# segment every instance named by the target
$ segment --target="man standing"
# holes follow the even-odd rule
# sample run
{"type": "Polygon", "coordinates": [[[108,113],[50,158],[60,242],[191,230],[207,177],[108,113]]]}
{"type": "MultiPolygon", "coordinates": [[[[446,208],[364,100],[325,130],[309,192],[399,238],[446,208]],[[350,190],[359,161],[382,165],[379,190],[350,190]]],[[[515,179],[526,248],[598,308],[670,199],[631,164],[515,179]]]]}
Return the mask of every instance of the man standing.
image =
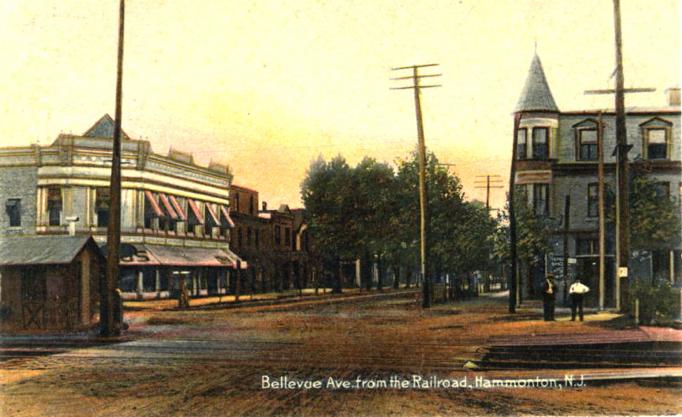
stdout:
{"type": "Polygon", "coordinates": [[[571,298],[571,321],[575,321],[576,315],[576,310],[579,310],[579,315],[580,321],[583,321],[583,298],[585,293],[589,292],[589,287],[581,283],[579,276],[571,286],[569,290],[569,294],[571,298]]]}
{"type": "Polygon", "coordinates": [[[543,298],[544,321],[554,321],[555,301],[557,288],[554,282],[554,276],[550,272],[547,276],[542,288],[543,298]]]}

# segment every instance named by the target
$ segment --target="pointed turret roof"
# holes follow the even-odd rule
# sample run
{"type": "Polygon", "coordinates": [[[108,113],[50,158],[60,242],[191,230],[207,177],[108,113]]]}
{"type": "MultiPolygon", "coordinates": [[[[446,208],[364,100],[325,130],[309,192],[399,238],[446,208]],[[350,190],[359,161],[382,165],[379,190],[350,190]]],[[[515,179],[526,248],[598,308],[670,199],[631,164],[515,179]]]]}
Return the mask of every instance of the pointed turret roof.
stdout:
{"type": "Polygon", "coordinates": [[[539,56],[536,53],[533,58],[523,90],[516,107],[515,112],[526,111],[546,111],[557,112],[559,111],[553,97],[545,76],[539,56]]]}
{"type": "MultiPolygon", "coordinates": [[[[114,121],[109,114],[105,114],[90,128],[82,135],[85,137],[98,137],[113,138],[114,126],[114,121]]],[[[128,135],[121,129],[121,135],[122,139],[130,139],[128,135]]]]}

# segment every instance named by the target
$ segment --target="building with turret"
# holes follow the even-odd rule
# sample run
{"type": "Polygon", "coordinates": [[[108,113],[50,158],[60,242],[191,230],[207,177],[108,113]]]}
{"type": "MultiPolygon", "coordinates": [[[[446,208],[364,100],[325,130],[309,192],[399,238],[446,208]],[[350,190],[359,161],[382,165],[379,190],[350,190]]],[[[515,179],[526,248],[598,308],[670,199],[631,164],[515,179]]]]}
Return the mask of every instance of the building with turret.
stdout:
{"type": "MultiPolygon", "coordinates": [[[[572,278],[578,276],[592,289],[587,300],[588,305],[597,305],[600,292],[604,292],[606,307],[614,307],[616,302],[615,231],[611,219],[606,218],[605,261],[605,288],[599,288],[599,252],[598,235],[599,215],[597,126],[600,114],[602,118],[606,204],[610,205],[616,185],[615,179],[616,159],[613,153],[616,145],[615,130],[615,113],[614,109],[562,111],[556,103],[539,57],[534,55],[515,113],[519,121],[516,134],[515,189],[527,199],[528,207],[546,224],[550,231],[548,251],[527,264],[521,265],[520,287],[524,297],[539,295],[539,289],[547,273],[553,272],[558,279],[560,293],[558,299],[564,299],[564,293],[572,278]]],[[[632,175],[645,175],[655,181],[657,193],[665,195],[679,205],[681,188],[680,95],[679,87],[666,90],[666,100],[656,107],[626,107],[627,141],[632,147],[628,155],[632,175]]],[[[639,279],[663,279],[680,286],[682,278],[682,254],[679,241],[671,246],[633,250],[630,256],[630,276],[639,279]]]]}

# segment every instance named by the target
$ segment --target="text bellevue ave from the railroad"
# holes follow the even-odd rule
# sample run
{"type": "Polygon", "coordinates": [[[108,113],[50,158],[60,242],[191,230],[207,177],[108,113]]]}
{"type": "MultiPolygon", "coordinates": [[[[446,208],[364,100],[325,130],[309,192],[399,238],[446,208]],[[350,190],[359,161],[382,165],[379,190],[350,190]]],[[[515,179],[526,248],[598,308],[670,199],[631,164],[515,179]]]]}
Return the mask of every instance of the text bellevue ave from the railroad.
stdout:
{"type": "Polygon", "coordinates": [[[565,374],[562,379],[556,378],[542,378],[537,376],[533,378],[490,378],[483,376],[463,376],[459,378],[441,378],[435,375],[427,376],[413,374],[409,376],[393,375],[387,378],[378,378],[358,376],[352,379],[336,378],[331,376],[315,379],[290,377],[286,375],[278,376],[261,375],[261,389],[266,390],[364,390],[387,389],[412,389],[416,390],[441,389],[459,389],[463,388],[476,389],[503,388],[534,388],[559,389],[585,386],[584,375],[565,374]]]}

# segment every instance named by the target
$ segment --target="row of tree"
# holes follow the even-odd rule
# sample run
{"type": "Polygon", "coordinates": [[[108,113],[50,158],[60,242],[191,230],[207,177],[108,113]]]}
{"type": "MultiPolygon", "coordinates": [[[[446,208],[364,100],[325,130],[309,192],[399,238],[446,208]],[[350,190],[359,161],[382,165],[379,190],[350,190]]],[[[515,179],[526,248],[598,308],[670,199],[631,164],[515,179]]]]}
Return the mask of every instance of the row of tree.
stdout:
{"type": "MultiPolygon", "coordinates": [[[[396,160],[395,167],[368,157],[352,168],[341,155],[327,161],[320,157],[311,163],[302,186],[302,196],[310,232],[315,242],[315,249],[327,272],[334,276],[335,290],[341,291],[340,263],[345,260],[361,259],[361,280],[366,287],[372,286],[371,265],[376,261],[378,272],[378,288],[383,288],[389,268],[394,278],[393,284],[397,286],[400,275],[405,275],[409,286],[412,273],[418,270],[419,250],[418,161],[414,152],[408,158],[396,160]]],[[[435,155],[430,152],[427,156],[428,223],[430,275],[437,276],[462,274],[490,267],[497,221],[491,217],[482,203],[465,201],[460,180],[439,163],[435,155]]]]}

